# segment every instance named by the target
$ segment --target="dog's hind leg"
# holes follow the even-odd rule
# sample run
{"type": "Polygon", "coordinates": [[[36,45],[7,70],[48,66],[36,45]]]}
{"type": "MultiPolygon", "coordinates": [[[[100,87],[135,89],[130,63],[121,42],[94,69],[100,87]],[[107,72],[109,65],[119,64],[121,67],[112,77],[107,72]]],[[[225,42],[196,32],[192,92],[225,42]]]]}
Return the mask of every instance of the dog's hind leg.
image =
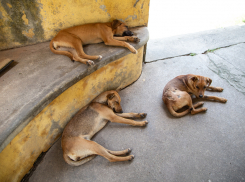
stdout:
{"type": "Polygon", "coordinates": [[[64,47],[56,46],[54,48],[53,41],[51,41],[50,44],[50,48],[53,53],[58,54],[64,55],[67,56],[72,60],[73,60],[73,56],[71,52],[68,51],[66,47],[62,48],[64,47]]]}
{"type": "Polygon", "coordinates": [[[128,149],[121,151],[114,151],[108,150],[108,152],[114,155],[118,156],[122,155],[126,155],[130,153],[131,151],[131,150],[129,147],[128,149]]]}
{"type": "Polygon", "coordinates": [[[82,57],[79,57],[76,50],[72,48],[68,48],[62,47],[59,49],[66,49],[70,52],[71,52],[73,56],[73,60],[76,61],[86,64],[90,65],[94,65],[94,62],[90,60],[81,58],[82,57]]]}
{"type": "Polygon", "coordinates": [[[193,105],[193,106],[196,110],[196,108],[201,106],[205,103],[203,102],[199,102],[193,105]]]}
{"type": "Polygon", "coordinates": [[[83,164],[91,160],[97,155],[99,155],[107,159],[111,162],[122,161],[129,161],[133,159],[134,157],[133,155],[123,156],[119,157],[115,155],[125,155],[130,153],[132,149],[128,149],[121,151],[112,151],[107,149],[95,142],[90,140],[86,140],[86,139],[79,137],[77,137],[67,142],[62,144],[63,154],[64,160],[69,164],[73,166],[78,166],[83,164]]]}
{"type": "Polygon", "coordinates": [[[176,112],[173,108],[171,104],[172,103],[167,103],[166,105],[169,111],[173,116],[177,117],[181,117],[189,113],[190,111],[190,109],[188,109],[180,113],[176,112]]]}
{"type": "Polygon", "coordinates": [[[124,118],[136,119],[137,118],[145,118],[147,115],[147,113],[115,113],[116,115],[124,118]]]}
{"type": "Polygon", "coordinates": [[[72,42],[73,46],[77,53],[80,58],[91,60],[98,60],[96,59],[100,60],[103,58],[101,57],[103,56],[99,55],[94,56],[88,55],[83,51],[83,48],[81,40],[79,38],[75,38],[74,36],[74,41],[72,42]]]}
{"type": "Polygon", "coordinates": [[[191,114],[198,114],[196,113],[207,111],[207,108],[203,107],[198,109],[196,108],[201,106],[205,103],[203,102],[199,102],[195,104],[191,107],[191,114]]]}
{"type": "Polygon", "coordinates": [[[80,147],[86,148],[86,150],[91,151],[93,151],[93,154],[102,156],[103,157],[107,159],[111,162],[124,161],[129,161],[133,159],[134,157],[133,155],[123,156],[121,156],[119,157],[115,155],[124,155],[130,153],[131,149],[127,149],[122,151],[112,151],[105,148],[99,144],[93,141],[89,140],[84,140],[83,143],[84,144],[80,147]]]}
{"type": "Polygon", "coordinates": [[[122,156],[116,156],[119,155],[124,155],[130,153],[131,150],[129,149],[127,149],[123,151],[111,151],[107,149],[106,149],[100,145],[96,143],[96,153],[101,156],[102,156],[107,159],[111,162],[127,161],[131,161],[134,157],[134,155],[122,156]]]}

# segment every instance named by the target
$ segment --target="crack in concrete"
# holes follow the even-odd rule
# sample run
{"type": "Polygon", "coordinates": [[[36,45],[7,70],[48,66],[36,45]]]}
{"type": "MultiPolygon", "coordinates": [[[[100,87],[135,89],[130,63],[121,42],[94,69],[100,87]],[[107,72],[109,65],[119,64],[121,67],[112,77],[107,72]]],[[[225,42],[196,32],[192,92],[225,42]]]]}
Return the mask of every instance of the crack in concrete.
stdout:
{"type": "MultiPolygon", "coordinates": [[[[227,46],[219,47],[211,50],[215,50],[213,52],[219,49],[231,47],[237,45],[245,43],[245,42],[238,42],[240,43],[232,44],[227,46]]],[[[206,54],[210,52],[209,48],[208,50],[207,50],[204,52],[200,54],[206,54]]]]}
{"type": "MultiPolygon", "coordinates": [[[[213,49],[211,50],[207,50],[202,53],[198,53],[201,54],[205,54],[207,57],[209,61],[209,63],[207,66],[208,68],[214,72],[219,76],[224,79],[233,87],[238,91],[245,95],[245,72],[238,67],[237,67],[232,63],[226,59],[219,55],[214,53],[216,50],[230,47],[245,43],[245,42],[241,42],[239,43],[238,43],[213,49]],[[213,54],[219,58],[220,58],[220,60],[214,61],[211,57],[212,53],[213,54]]],[[[149,62],[145,62],[145,64],[148,63],[153,63],[159,61],[166,60],[179,57],[186,56],[192,56],[193,53],[188,53],[190,54],[186,54],[160,59],[154,60],[149,62]]]]}
{"type": "MultiPolygon", "coordinates": [[[[179,56],[168,57],[160,59],[153,60],[148,62],[144,62],[145,64],[152,63],[159,61],[166,60],[179,57],[186,56],[193,56],[190,54],[194,54],[192,53],[187,53],[189,54],[177,55],[179,56]]],[[[245,42],[241,42],[239,43],[233,44],[226,46],[215,48],[211,50],[210,49],[207,50],[202,53],[198,53],[201,54],[206,54],[211,52],[209,51],[212,51],[212,53],[216,50],[225,48],[241,44],[245,43],[245,42]]],[[[195,56],[199,54],[197,53],[193,53],[196,54],[195,56]]]]}
{"type": "Polygon", "coordinates": [[[145,64],[151,63],[159,61],[166,60],[179,57],[186,56],[191,56],[189,55],[193,53],[188,53],[190,54],[187,54],[176,56],[164,58],[155,60],[149,62],[145,62],[145,64]]]}

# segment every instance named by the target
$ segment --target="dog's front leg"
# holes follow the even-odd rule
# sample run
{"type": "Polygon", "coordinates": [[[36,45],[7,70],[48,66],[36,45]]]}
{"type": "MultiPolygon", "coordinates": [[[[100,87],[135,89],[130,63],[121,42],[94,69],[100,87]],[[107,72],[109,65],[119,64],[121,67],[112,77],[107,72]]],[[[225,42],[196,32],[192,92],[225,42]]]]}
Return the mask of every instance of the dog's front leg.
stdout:
{"type": "Polygon", "coordinates": [[[226,101],[227,103],[227,99],[221,97],[211,96],[204,95],[204,99],[209,100],[214,100],[225,103],[226,101]]]}
{"type": "Polygon", "coordinates": [[[208,89],[206,90],[217,91],[222,92],[223,90],[224,89],[220,87],[216,87],[210,86],[206,88],[208,89]]]}
{"type": "Polygon", "coordinates": [[[148,123],[148,121],[143,121],[137,122],[133,120],[129,119],[126,119],[122,117],[118,116],[115,114],[111,115],[110,115],[108,119],[109,120],[112,122],[120,123],[125,124],[127,124],[135,126],[146,126],[148,123]]]}
{"type": "Polygon", "coordinates": [[[136,42],[136,43],[140,42],[140,39],[138,37],[134,36],[130,36],[118,37],[114,36],[113,38],[117,40],[124,41],[136,42]]]}
{"type": "Polygon", "coordinates": [[[147,113],[115,113],[116,115],[124,118],[134,119],[139,118],[145,118],[147,115],[147,113]]]}
{"type": "Polygon", "coordinates": [[[137,50],[131,45],[125,42],[124,42],[111,38],[112,39],[108,39],[103,42],[107,45],[116,46],[125,47],[129,49],[132,53],[137,54],[137,50]]]}

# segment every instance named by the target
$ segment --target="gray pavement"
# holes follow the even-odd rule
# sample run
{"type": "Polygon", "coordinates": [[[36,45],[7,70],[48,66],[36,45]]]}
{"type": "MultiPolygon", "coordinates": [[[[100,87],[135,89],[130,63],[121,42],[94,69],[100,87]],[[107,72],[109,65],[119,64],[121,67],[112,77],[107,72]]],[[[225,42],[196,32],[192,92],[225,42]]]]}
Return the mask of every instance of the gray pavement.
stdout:
{"type": "Polygon", "coordinates": [[[120,92],[124,112],[147,112],[148,127],[143,128],[114,123],[110,123],[92,139],[110,150],[120,150],[130,147],[135,157],[134,161],[112,163],[99,156],[84,165],[77,167],[72,167],[65,163],[62,157],[61,140],[57,141],[46,154],[43,160],[31,177],[29,182],[60,181],[64,182],[89,181],[103,182],[126,181],[140,181],[195,182],[199,181],[210,182],[220,181],[225,182],[231,182],[245,181],[245,100],[244,83],[245,71],[245,33],[240,29],[245,30],[245,25],[214,31],[210,36],[209,31],[196,34],[184,35],[181,43],[184,50],[180,47],[177,54],[170,54],[169,51],[178,51],[177,48],[166,50],[160,46],[171,47],[166,42],[175,40],[170,38],[157,40],[153,43],[149,43],[147,52],[148,60],[144,65],[141,77],[133,84],[120,92]],[[207,76],[213,80],[212,85],[223,87],[224,92],[207,92],[207,94],[223,97],[229,100],[225,104],[206,100],[204,106],[208,108],[207,112],[195,115],[188,115],[181,118],[175,118],[170,115],[161,99],[163,89],[167,82],[178,75],[190,73],[207,76]],[[200,40],[193,44],[193,36],[200,40]],[[196,56],[184,55],[197,52],[196,56]],[[205,52],[209,49],[218,49],[210,52],[205,52]],[[240,38],[235,38],[228,39],[227,36],[240,38]],[[207,41],[208,45],[202,46],[207,41]]]}

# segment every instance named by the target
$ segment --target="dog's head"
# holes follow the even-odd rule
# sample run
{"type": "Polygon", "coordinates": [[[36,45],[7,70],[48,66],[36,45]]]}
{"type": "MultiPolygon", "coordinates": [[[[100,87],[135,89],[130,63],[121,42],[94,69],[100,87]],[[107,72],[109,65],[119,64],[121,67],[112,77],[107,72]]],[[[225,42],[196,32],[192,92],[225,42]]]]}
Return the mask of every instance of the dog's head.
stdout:
{"type": "Polygon", "coordinates": [[[115,91],[112,92],[107,95],[107,103],[110,108],[115,112],[118,113],[122,113],[123,111],[121,105],[120,106],[121,99],[119,95],[119,94],[115,91]]]}
{"type": "Polygon", "coordinates": [[[112,23],[112,28],[114,35],[119,36],[131,36],[134,34],[128,29],[128,25],[127,27],[126,24],[118,20],[114,20],[112,23]]]}
{"type": "Polygon", "coordinates": [[[192,89],[192,93],[198,98],[203,98],[205,90],[211,85],[212,81],[213,80],[207,77],[200,76],[194,75],[192,75],[189,79],[190,83],[191,81],[192,89]]]}

